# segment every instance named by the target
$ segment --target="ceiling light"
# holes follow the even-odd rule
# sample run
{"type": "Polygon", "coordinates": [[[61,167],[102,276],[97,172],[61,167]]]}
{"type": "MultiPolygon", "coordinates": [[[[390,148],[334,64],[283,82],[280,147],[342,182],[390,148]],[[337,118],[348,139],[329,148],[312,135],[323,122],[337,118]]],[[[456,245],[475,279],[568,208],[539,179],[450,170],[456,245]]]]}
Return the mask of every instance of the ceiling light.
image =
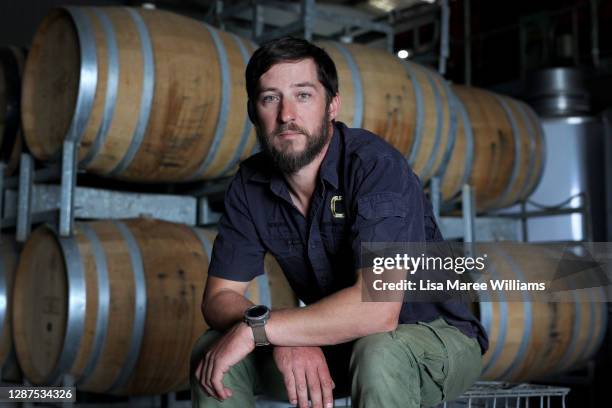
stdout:
{"type": "Polygon", "coordinates": [[[408,50],[402,49],[397,52],[397,56],[402,59],[405,59],[409,57],[410,56],[410,52],[408,50]]]}

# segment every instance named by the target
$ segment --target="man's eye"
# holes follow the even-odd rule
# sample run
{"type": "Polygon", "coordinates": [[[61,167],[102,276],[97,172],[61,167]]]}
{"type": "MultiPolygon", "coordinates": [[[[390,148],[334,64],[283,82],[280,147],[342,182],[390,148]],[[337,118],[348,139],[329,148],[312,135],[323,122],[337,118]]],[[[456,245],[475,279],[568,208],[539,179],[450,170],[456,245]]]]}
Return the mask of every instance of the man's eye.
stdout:
{"type": "Polygon", "coordinates": [[[265,103],[269,103],[273,102],[277,99],[276,96],[272,95],[267,95],[262,97],[262,102],[265,103]]]}
{"type": "Polygon", "coordinates": [[[311,94],[307,93],[299,93],[298,95],[298,99],[303,100],[308,100],[311,96],[311,94]]]}

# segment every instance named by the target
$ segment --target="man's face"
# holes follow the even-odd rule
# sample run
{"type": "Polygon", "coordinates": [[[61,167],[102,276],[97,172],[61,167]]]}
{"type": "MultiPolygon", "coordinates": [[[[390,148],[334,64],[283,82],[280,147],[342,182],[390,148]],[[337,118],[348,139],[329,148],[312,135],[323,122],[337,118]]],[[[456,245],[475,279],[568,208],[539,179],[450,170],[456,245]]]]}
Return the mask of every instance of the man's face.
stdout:
{"type": "Polygon", "coordinates": [[[299,61],[279,63],[273,66],[259,78],[259,91],[254,102],[257,135],[263,150],[268,153],[282,172],[291,174],[308,164],[322,151],[328,141],[331,130],[331,120],[335,119],[338,106],[338,97],[333,98],[328,106],[325,89],[318,79],[317,68],[312,58],[299,61]]]}

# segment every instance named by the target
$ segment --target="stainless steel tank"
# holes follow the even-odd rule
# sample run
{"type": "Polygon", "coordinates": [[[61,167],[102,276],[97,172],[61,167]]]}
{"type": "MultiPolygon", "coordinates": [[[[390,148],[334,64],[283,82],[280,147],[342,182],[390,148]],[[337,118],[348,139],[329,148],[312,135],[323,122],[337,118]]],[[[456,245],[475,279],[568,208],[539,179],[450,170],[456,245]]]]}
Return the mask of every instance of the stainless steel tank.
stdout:
{"type": "Polygon", "coordinates": [[[525,89],[525,98],[541,117],[560,117],[588,115],[591,107],[590,102],[590,95],[588,90],[587,81],[588,73],[582,69],[570,67],[559,67],[555,68],[549,68],[535,71],[527,77],[525,89]]]}
{"type": "MultiPolygon", "coordinates": [[[[601,241],[605,240],[604,149],[604,128],[600,118],[587,116],[573,116],[560,118],[543,118],[542,122],[546,143],[546,162],[541,180],[529,200],[548,207],[557,205],[569,199],[567,207],[578,208],[585,205],[589,215],[578,213],[530,218],[528,222],[528,241],[590,240],[601,241]],[[592,220],[592,225],[587,225],[589,216],[592,220]],[[590,235],[587,226],[593,226],[590,235]]],[[[527,209],[531,211],[539,211],[540,207],[528,204],[527,209]]]]}

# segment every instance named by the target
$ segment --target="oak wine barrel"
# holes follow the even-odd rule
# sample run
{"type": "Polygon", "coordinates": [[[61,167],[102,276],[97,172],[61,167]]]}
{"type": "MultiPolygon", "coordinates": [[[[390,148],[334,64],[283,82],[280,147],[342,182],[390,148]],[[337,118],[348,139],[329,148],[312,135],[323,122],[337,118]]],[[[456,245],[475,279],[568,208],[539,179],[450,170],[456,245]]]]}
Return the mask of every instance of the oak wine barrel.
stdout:
{"type": "MultiPolygon", "coordinates": [[[[575,289],[568,285],[563,300],[557,302],[536,300],[535,295],[528,291],[518,292],[519,300],[504,292],[489,291],[490,297],[481,297],[478,307],[480,319],[489,336],[489,349],[483,357],[482,379],[517,382],[534,380],[578,368],[595,355],[602,344],[607,328],[607,306],[605,293],[602,287],[575,289]]],[[[534,276],[555,276],[559,263],[560,253],[534,245],[508,245],[488,255],[488,263],[491,279],[517,279],[523,281],[533,281],[534,276]]]]}
{"type": "Polygon", "coordinates": [[[462,184],[469,183],[474,187],[477,211],[482,211],[506,207],[526,198],[532,193],[540,179],[543,170],[545,149],[541,125],[534,112],[524,103],[514,99],[477,88],[456,85],[452,87],[456,97],[455,101],[458,121],[456,140],[441,183],[442,199],[447,202],[454,202],[460,195],[462,184]]]}
{"type": "Polygon", "coordinates": [[[166,11],[119,7],[67,7],[52,11],[38,27],[27,60],[24,78],[22,105],[22,118],[26,142],[34,156],[41,160],[57,159],[64,140],[76,141],[80,146],[78,158],[80,168],[100,175],[138,182],[176,182],[207,179],[230,175],[239,161],[250,155],[255,147],[256,138],[247,114],[244,69],[255,46],[252,42],[195,20],[166,11]]]}
{"type": "MultiPolygon", "coordinates": [[[[15,281],[14,322],[14,336],[17,356],[25,377],[34,384],[53,384],[64,374],[73,375],[80,390],[123,395],[158,394],[187,388],[191,348],[197,339],[207,328],[202,317],[200,307],[212,245],[213,232],[146,218],[126,221],[100,221],[77,224],[73,238],[61,238],[47,226],[35,230],[25,245],[15,281]]],[[[297,301],[285,292],[288,287],[282,276],[275,275],[280,269],[273,259],[267,259],[268,274],[251,285],[248,294],[254,303],[269,303],[274,307],[295,305],[297,301]]]]}

